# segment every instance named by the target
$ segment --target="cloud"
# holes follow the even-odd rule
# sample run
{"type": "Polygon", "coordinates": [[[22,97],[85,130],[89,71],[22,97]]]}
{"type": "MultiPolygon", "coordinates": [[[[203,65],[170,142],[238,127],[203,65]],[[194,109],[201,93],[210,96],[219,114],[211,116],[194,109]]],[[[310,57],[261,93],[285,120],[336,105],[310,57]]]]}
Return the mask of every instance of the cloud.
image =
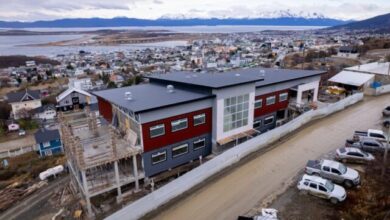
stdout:
{"type": "Polygon", "coordinates": [[[270,17],[278,15],[280,10],[295,14],[304,15],[318,13],[328,17],[347,20],[350,19],[362,19],[390,12],[390,1],[386,0],[377,0],[373,1],[359,0],[329,0],[325,1],[311,0],[298,0],[294,1],[276,0],[271,1],[261,0],[182,0],[72,0],[0,0],[0,20],[6,20],[10,21],[15,20],[27,21],[38,20],[48,20],[62,18],[77,18],[100,17],[104,18],[121,17],[128,17],[154,19],[169,15],[168,17],[192,17],[204,18],[217,17],[221,18],[230,17],[241,18],[270,17]]]}
{"type": "Polygon", "coordinates": [[[163,4],[163,1],[159,0],[154,0],[153,2],[156,4],[163,4]]]}

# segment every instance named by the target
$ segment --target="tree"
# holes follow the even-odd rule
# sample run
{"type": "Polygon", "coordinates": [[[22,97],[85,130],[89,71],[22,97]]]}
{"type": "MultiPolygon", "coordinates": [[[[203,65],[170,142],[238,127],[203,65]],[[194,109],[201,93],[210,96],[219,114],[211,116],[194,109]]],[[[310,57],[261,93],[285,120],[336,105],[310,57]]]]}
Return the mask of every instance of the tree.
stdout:
{"type": "Polygon", "coordinates": [[[386,62],[390,62],[390,54],[388,54],[387,56],[386,54],[385,60],[386,62]]]}
{"type": "Polygon", "coordinates": [[[73,70],[74,69],[72,65],[70,63],[65,67],[69,70],[73,70]]]}
{"type": "Polygon", "coordinates": [[[141,75],[136,75],[134,78],[134,84],[136,85],[140,84],[143,80],[141,75]]]}
{"type": "Polygon", "coordinates": [[[134,81],[135,76],[134,78],[130,78],[125,82],[121,85],[125,86],[129,86],[133,85],[134,81]]]}
{"type": "Polygon", "coordinates": [[[46,74],[48,77],[52,76],[52,71],[50,70],[46,70],[46,74]]]}
{"type": "Polygon", "coordinates": [[[44,105],[51,104],[56,105],[57,101],[56,102],[56,97],[54,96],[48,96],[42,99],[42,105],[44,105]]]}
{"type": "Polygon", "coordinates": [[[106,84],[110,81],[109,79],[109,75],[107,74],[103,74],[102,77],[103,82],[106,84]]]}
{"type": "Polygon", "coordinates": [[[9,117],[12,109],[10,105],[8,103],[4,102],[0,102],[0,119],[7,120],[9,117]]]}
{"type": "Polygon", "coordinates": [[[110,81],[109,82],[107,86],[107,88],[117,88],[117,86],[114,82],[110,81]]]}

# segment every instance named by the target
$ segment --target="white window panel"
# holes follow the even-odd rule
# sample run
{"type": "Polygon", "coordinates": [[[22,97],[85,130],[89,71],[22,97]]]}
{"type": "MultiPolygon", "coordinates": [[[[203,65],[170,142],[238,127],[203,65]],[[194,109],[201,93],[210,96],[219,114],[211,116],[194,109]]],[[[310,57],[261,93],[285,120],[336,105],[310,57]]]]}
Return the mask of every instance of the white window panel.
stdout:
{"type": "Polygon", "coordinates": [[[266,105],[270,105],[275,104],[275,98],[276,100],[275,96],[270,96],[266,98],[266,105]]]}
{"type": "Polygon", "coordinates": [[[177,157],[185,154],[188,153],[188,144],[185,144],[172,148],[172,157],[177,157]]]}
{"type": "Polygon", "coordinates": [[[188,122],[187,118],[183,118],[185,119],[181,119],[174,121],[171,122],[172,129],[172,133],[173,132],[185,129],[188,127],[188,122]]]}
{"type": "Polygon", "coordinates": [[[164,124],[160,124],[152,127],[150,127],[150,137],[152,138],[160,136],[165,134],[165,128],[164,124]]]}
{"type": "Polygon", "coordinates": [[[158,152],[151,155],[152,163],[153,165],[156,164],[160,163],[166,160],[166,151],[160,151],[162,152],[158,152]]]}
{"type": "Polygon", "coordinates": [[[204,120],[206,120],[206,116],[204,112],[203,114],[195,115],[193,118],[194,122],[194,126],[198,125],[203,124],[207,121],[204,120]]]}

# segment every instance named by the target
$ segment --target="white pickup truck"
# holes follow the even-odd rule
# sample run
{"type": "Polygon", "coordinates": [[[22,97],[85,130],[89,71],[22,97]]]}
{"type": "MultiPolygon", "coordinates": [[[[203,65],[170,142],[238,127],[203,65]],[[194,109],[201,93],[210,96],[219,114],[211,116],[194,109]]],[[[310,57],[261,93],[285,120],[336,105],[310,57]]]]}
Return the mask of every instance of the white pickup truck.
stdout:
{"type": "Polygon", "coordinates": [[[355,170],[347,167],[343,164],[335,161],[327,160],[309,160],[306,165],[305,172],[310,175],[317,175],[327,179],[331,180],[336,183],[343,184],[347,187],[351,187],[360,184],[360,177],[359,173],[355,170]]]}
{"type": "Polygon", "coordinates": [[[368,131],[367,132],[361,131],[355,131],[354,136],[360,137],[362,139],[371,139],[376,140],[383,143],[383,142],[386,143],[386,136],[383,131],[374,129],[368,129],[368,131]]]}

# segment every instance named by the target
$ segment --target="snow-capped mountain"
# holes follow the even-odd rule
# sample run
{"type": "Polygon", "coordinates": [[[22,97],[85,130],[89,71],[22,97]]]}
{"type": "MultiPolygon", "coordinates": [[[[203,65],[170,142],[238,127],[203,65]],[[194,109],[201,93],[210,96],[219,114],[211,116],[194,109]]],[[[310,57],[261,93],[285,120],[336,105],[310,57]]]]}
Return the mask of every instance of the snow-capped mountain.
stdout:
{"type": "Polygon", "coordinates": [[[265,11],[253,12],[253,14],[244,16],[242,15],[231,15],[235,13],[226,12],[211,16],[207,14],[198,11],[195,13],[190,12],[185,14],[165,14],[158,19],[170,19],[174,20],[183,19],[210,19],[214,18],[221,19],[253,19],[262,18],[266,19],[277,18],[294,18],[317,19],[332,19],[327,17],[320,13],[316,12],[306,12],[304,11],[294,12],[289,9],[285,10],[265,11]]]}

